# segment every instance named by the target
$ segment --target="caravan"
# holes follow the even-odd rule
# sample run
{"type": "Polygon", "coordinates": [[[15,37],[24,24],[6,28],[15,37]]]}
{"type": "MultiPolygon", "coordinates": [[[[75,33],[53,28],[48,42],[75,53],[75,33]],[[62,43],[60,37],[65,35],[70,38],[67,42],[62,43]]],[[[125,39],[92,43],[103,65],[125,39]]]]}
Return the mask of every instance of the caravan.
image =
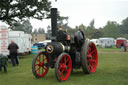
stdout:
{"type": "Polygon", "coordinates": [[[110,47],[114,46],[115,42],[114,38],[99,38],[99,44],[100,42],[99,46],[104,48],[109,47],[110,47]]]}
{"type": "Polygon", "coordinates": [[[90,41],[92,42],[97,46],[99,46],[99,39],[91,39],[90,41]]]}
{"type": "Polygon", "coordinates": [[[30,34],[26,34],[22,31],[9,31],[7,27],[5,26],[0,26],[0,54],[7,55],[9,55],[8,46],[11,42],[11,40],[15,40],[13,41],[19,46],[18,53],[23,54],[27,52],[27,53],[30,52],[31,52],[32,44],[32,36],[30,34]]]}
{"type": "Polygon", "coordinates": [[[15,40],[13,41],[19,46],[18,53],[22,54],[26,53],[31,52],[32,44],[31,39],[32,41],[32,36],[30,34],[26,34],[22,31],[9,31],[9,44],[11,40],[15,40]]]}
{"type": "Polygon", "coordinates": [[[25,35],[23,31],[9,31],[9,39],[8,37],[9,41],[9,45],[11,42],[11,40],[15,40],[13,41],[18,45],[19,49],[18,48],[18,53],[22,54],[25,53],[26,49],[26,44],[25,35]]]}
{"type": "Polygon", "coordinates": [[[120,38],[122,37],[116,39],[116,46],[117,48],[121,47],[121,43],[122,43],[126,44],[124,45],[127,46],[127,42],[126,38],[120,38]]]}

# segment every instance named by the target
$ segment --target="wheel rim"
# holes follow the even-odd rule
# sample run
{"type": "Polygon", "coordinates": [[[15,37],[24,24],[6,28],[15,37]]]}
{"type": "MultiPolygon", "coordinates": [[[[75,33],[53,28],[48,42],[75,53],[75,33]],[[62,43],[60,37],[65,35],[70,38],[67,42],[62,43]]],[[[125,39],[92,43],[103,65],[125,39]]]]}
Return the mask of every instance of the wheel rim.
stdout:
{"type": "Polygon", "coordinates": [[[96,47],[94,43],[90,43],[89,46],[87,53],[87,61],[89,72],[93,73],[94,72],[96,71],[98,59],[96,58],[98,58],[97,51],[96,47]]]}
{"type": "Polygon", "coordinates": [[[58,72],[60,80],[67,80],[70,75],[72,66],[70,57],[69,56],[65,54],[65,55],[62,56],[59,62],[58,68],[58,72]]]}
{"type": "Polygon", "coordinates": [[[48,67],[49,60],[47,55],[43,53],[40,53],[36,58],[35,63],[34,61],[34,65],[35,69],[34,69],[37,76],[42,77],[48,72],[49,66],[48,67]]]}

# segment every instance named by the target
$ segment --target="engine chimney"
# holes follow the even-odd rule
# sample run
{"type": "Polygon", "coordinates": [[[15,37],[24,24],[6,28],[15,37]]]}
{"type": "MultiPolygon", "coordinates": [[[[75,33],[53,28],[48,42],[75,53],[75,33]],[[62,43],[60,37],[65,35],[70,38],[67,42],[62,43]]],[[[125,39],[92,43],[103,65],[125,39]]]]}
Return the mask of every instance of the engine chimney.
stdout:
{"type": "Polygon", "coordinates": [[[57,30],[58,30],[57,25],[57,8],[51,8],[51,22],[52,34],[52,40],[56,40],[57,30]]]}

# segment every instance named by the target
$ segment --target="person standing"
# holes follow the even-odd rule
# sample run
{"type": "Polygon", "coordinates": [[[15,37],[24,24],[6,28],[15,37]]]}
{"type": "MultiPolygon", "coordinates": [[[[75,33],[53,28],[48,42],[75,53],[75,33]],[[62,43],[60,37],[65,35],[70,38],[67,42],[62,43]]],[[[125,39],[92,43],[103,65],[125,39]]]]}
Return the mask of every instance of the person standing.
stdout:
{"type": "Polygon", "coordinates": [[[121,45],[121,51],[127,52],[126,51],[126,46],[124,42],[122,42],[121,45]]]}
{"type": "Polygon", "coordinates": [[[8,47],[8,48],[10,54],[11,60],[13,66],[16,66],[16,64],[19,65],[18,56],[18,50],[19,48],[17,44],[12,40],[11,41],[11,42],[8,47]]]}

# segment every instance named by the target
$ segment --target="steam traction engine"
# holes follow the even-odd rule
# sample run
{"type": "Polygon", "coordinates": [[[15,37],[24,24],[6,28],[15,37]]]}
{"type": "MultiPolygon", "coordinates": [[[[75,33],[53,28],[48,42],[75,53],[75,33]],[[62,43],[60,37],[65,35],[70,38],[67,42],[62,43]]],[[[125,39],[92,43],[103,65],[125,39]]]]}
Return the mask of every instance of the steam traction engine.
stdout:
{"type": "Polygon", "coordinates": [[[73,38],[72,36],[71,39],[68,34],[64,31],[60,29],[61,30],[57,31],[57,10],[56,8],[52,8],[51,11],[52,35],[52,42],[47,44],[45,51],[39,52],[34,58],[32,62],[32,71],[35,77],[38,78],[44,77],[47,73],[49,69],[49,67],[54,68],[55,68],[55,72],[57,80],[61,82],[62,81],[64,81],[68,79],[71,73],[72,69],[79,69],[82,67],[84,73],[90,74],[95,72],[97,67],[98,60],[98,56],[96,47],[94,43],[89,41],[85,36],[83,32],[80,30],[75,33],[73,38]]]}

